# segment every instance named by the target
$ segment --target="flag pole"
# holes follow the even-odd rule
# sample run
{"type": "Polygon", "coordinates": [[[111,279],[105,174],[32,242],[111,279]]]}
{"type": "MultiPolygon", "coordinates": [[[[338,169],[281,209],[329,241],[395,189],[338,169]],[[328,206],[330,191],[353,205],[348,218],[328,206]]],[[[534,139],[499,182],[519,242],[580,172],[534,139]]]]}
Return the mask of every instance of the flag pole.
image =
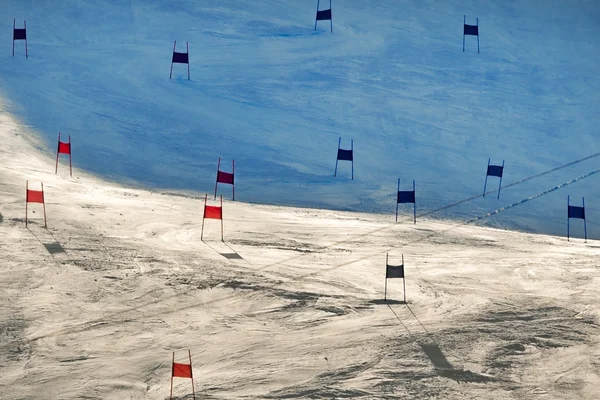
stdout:
{"type": "Polygon", "coordinates": [[[43,209],[44,215],[44,219],[45,225],[43,226],[47,229],[46,215],[45,202],[44,191],[43,187],[43,183],[41,183],[42,199],[43,209]]]}
{"type": "Polygon", "coordinates": [[[403,276],[403,286],[404,300],[405,305],[406,303],[406,294],[405,277],[405,270],[403,254],[402,255],[403,276]]]}
{"type": "Polygon", "coordinates": [[[195,392],[193,374],[193,370],[191,358],[191,352],[192,351],[188,350],[190,365],[190,372],[192,384],[193,395],[193,399],[195,400],[195,392]]]}
{"type": "Polygon", "coordinates": [[[171,378],[171,384],[170,395],[170,399],[172,399],[173,380],[174,368],[174,351],[173,353],[172,369],[171,378]]]}
{"type": "Polygon", "coordinates": [[[205,199],[203,215],[202,223],[201,228],[201,242],[203,239],[203,231],[205,218],[206,212],[207,194],[205,194],[205,199]]]}
{"type": "Polygon", "coordinates": [[[70,167],[70,175],[72,178],[72,153],[71,138],[69,134],[69,149],[70,167]]]}
{"type": "Polygon", "coordinates": [[[387,275],[388,257],[388,253],[386,253],[386,276],[385,281],[384,298],[384,302],[387,298],[387,275]]]}

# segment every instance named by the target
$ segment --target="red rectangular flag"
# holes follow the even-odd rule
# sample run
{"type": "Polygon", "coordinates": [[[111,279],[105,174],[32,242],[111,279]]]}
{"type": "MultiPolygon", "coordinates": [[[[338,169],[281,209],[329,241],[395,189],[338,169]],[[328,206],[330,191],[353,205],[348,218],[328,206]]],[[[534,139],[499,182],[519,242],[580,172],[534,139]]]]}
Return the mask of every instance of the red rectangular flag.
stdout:
{"type": "Polygon", "coordinates": [[[217,219],[221,220],[222,218],[222,208],[219,206],[208,206],[208,204],[205,208],[204,214],[204,218],[213,219],[217,219]]]}
{"type": "Polygon", "coordinates": [[[173,367],[172,376],[175,377],[188,378],[192,378],[192,372],[191,365],[189,364],[173,363],[173,367]]]}
{"type": "Polygon", "coordinates": [[[70,143],[60,142],[59,141],[58,149],[58,153],[61,154],[70,154],[71,152],[71,148],[70,143]]]}
{"type": "Polygon", "coordinates": [[[44,203],[44,195],[43,191],[31,190],[27,189],[27,199],[26,201],[30,203],[44,203]]]}

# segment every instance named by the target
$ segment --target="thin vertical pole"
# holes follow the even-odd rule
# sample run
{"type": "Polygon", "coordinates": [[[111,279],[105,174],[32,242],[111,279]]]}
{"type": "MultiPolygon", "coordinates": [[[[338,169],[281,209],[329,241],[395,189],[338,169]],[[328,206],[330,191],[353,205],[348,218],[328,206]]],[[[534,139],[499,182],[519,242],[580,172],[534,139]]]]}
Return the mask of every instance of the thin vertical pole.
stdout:
{"type": "Polygon", "coordinates": [[[218,166],[216,179],[214,195],[214,199],[216,200],[217,188],[218,183],[218,179],[220,168],[220,158],[219,156],[218,162],[218,166]]]}
{"type": "Polygon", "coordinates": [[[584,237],[586,244],[587,242],[587,229],[586,225],[585,210],[585,206],[584,199],[582,196],[582,203],[584,215],[584,237]]]}
{"type": "Polygon", "coordinates": [[[234,160],[232,160],[232,174],[234,182],[233,181],[232,190],[232,200],[235,200],[235,169],[234,160]]]}
{"type": "MultiPolygon", "coordinates": [[[[170,80],[172,77],[173,61],[173,57],[172,60],[170,74],[170,80]]],[[[174,41],[173,55],[174,55],[176,47],[176,41],[174,41]]]]}
{"type": "Polygon", "coordinates": [[[189,45],[187,41],[186,42],[186,48],[188,60],[187,66],[188,64],[188,80],[190,80],[190,67],[189,50],[189,45]]]}
{"type": "Polygon", "coordinates": [[[463,53],[465,50],[465,40],[464,27],[466,24],[466,15],[464,15],[463,30],[463,53]]]}
{"type": "Polygon", "coordinates": [[[384,302],[387,298],[387,277],[388,259],[388,253],[386,253],[386,276],[385,281],[384,298],[384,302]]]}
{"type": "Polygon", "coordinates": [[[72,178],[72,152],[71,139],[69,134],[69,148],[70,166],[70,175],[72,178]]]}
{"type": "Polygon", "coordinates": [[[28,58],[28,51],[27,38],[26,21],[25,19],[24,21],[24,25],[25,33],[26,39],[25,37],[26,53],[26,58],[28,58]]]}
{"type": "Polygon", "coordinates": [[[223,197],[222,195],[220,196],[221,200],[221,236],[222,242],[224,242],[223,233],[223,197]]]}
{"type": "Polygon", "coordinates": [[[497,199],[499,199],[501,189],[501,185],[503,177],[504,167],[505,160],[503,160],[502,165],[502,175],[500,176],[500,180],[499,185],[497,199]]]}
{"type": "Polygon", "coordinates": [[[26,218],[25,216],[26,228],[28,224],[28,218],[27,220],[28,212],[28,181],[26,181],[26,218]]]}
{"type": "Polygon", "coordinates": [[[403,254],[402,255],[403,276],[403,287],[404,299],[404,303],[406,303],[406,294],[405,277],[405,270],[403,254]]]}
{"type": "Polygon", "coordinates": [[[15,33],[14,33],[16,26],[16,19],[13,19],[13,37],[12,54],[13,58],[14,56],[14,47],[15,37],[14,39],[15,33]]]}
{"type": "Polygon", "coordinates": [[[332,23],[332,6],[331,4],[332,0],[330,0],[330,30],[331,34],[333,32],[332,23]]]}
{"type": "Polygon", "coordinates": [[[352,161],[352,169],[351,178],[353,181],[354,169],[354,161],[353,144],[353,138],[351,141],[351,145],[352,161]]]}
{"type": "MultiPolygon", "coordinates": [[[[479,30],[478,28],[477,30],[477,38],[478,50],[478,54],[480,53],[479,38],[479,30]]],[[[477,19],[477,26],[479,29],[478,21],[478,16],[477,19]]]]}
{"type": "Polygon", "coordinates": [[[339,151],[341,143],[341,138],[340,136],[338,143],[338,151],[336,155],[336,164],[334,173],[334,177],[336,177],[337,173],[338,164],[339,158],[339,151]]]}
{"type": "Polygon", "coordinates": [[[570,209],[570,196],[568,196],[568,206],[567,211],[568,209],[567,216],[567,234],[568,242],[570,239],[570,217],[569,213],[570,209]]]}
{"type": "Polygon", "coordinates": [[[491,159],[490,157],[488,160],[488,166],[486,170],[486,176],[484,186],[483,197],[485,197],[487,184],[488,175],[489,167],[491,159]]]}
{"type": "Polygon", "coordinates": [[[192,351],[188,350],[190,366],[190,371],[192,384],[193,394],[193,399],[195,400],[195,390],[194,386],[193,371],[192,363],[191,358],[191,352],[192,351]]]}
{"type": "Polygon", "coordinates": [[[318,19],[317,18],[319,9],[320,1],[321,0],[318,0],[317,7],[317,13],[315,19],[315,32],[317,27],[317,23],[318,19]]]}
{"type": "Polygon", "coordinates": [[[414,224],[416,224],[416,191],[415,180],[413,180],[413,191],[414,203],[413,201],[414,209],[414,224]]]}
{"type": "Polygon", "coordinates": [[[397,200],[396,207],[396,223],[398,219],[398,208],[399,206],[398,197],[400,182],[400,178],[398,178],[398,183],[397,194],[396,192],[397,196],[396,202],[397,200]]]}
{"type": "Polygon", "coordinates": [[[479,17],[477,17],[477,54],[479,54],[479,17]]]}
{"type": "Polygon", "coordinates": [[[57,174],[57,168],[59,156],[60,144],[60,133],[59,131],[58,138],[57,150],[56,159],[55,174],[57,174]]]}
{"type": "Polygon", "coordinates": [[[205,218],[206,212],[207,194],[205,194],[205,201],[203,215],[201,231],[201,241],[203,238],[203,231],[205,218]]]}
{"type": "Polygon", "coordinates": [[[173,353],[172,367],[171,380],[171,386],[170,395],[170,399],[172,399],[173,380],[174,368],[174,351],[173,353]]]}
{"type": "Polygon", "coordinates": [[[45,224],[44,227],[47,228],[46,215],[45,203],[45,199],[43,187],[43,183],[41,183],[42,199],[43,200],[42,205],[43,203],[44,220],[45,224]]]}

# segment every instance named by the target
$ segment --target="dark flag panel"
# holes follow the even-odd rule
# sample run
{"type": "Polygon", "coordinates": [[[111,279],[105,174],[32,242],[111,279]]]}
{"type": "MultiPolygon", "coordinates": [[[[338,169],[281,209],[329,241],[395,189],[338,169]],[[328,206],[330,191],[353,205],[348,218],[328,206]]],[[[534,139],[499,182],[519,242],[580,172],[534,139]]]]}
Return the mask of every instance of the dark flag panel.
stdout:
{"type": "Polygon", "coordinates": [[[386,274],[384,294],[384,300],[387,300],[387,279],[399,278],[403,278],[403,287],[404,301],[406,304],[406,290],[405,281],[404,262],[404,258],[402,254],[402,264],[397,266],[390,265],[388,261],[389,257],[388,253],[386,253],[386,274]]]}
{"type": "Polygon", "coordinates": [[[235,191],[234,178],[235,164],[233,159],[232,162],[232,173],[221,171],[220,168],[220,163],[221,159],[219,156],[215,187],[215,191],[214,195],[216,200],[217,193],[217,189],[218,183],[228,184],[232,185],[232,200],[235,200],[235,191]]]}
{"type": "Polygon", "coordinates": [[[398,191],[397,198],[397,203],[415,203],[415,192],[413,191],[398,191]]]}
{"type": "Polygon", "coordinates": [[[386,279],[397,278],[404,278],[404,267],[403,265],[397,266],[387,265],[386,268],[386,279]]]}
{"type": "Polygon", "coordinates": [[[218,171],[217,178],[217,182],[220,183],[230,184],[233,185],[234,183],[234,174],[221,171],[218,171]]]}
{"type": "Polygon", "coordinates": [[[320,8],[320,0],[318,0],[317,7],[317,9],[315,21],[315,32],[317,28],[317,22],[320,21],[324,21],[329,20],[330,22],[330,29],[331,33],[333,31],[332,26],[332,11],[331,0],[329,0],[330,5],[328,9],[322,10],[318,9],[320,8]]]}
{"type": "Polygon", "coordinates": [[[332,14],[331,9],[327,9],[329,10],[325,10],[317,11],[316,19],[317,21],[322,20],[331,20],[332,18],[332,14]]]}
{"type": "Polygon", "coordinates": [[[487,174],[489,176],[493,176],[497,177],[502,178],[503,172],[503,166],[492,165],[488,165],[487,174]]]}
{"type": "Polygon", "coordinates": [[[570,241],[570,218],[578,219],[582,219],[584,224],[584,238],[587,243],[587,227],[585,215],[585,204],[583,196],[582,199],[582,206],[570,206],[570,196],[568,196],[568,201],[567,230],[567,237],[570,241]]]}
{"type": "Polygon", "coordinates": [[[337,158],[338,160],[349,161],[353,161],[353,152],[352,150],[338,149],[338,153],[337,158]]]}
{"type": "Polygon", "coordinates": [[[342,149],[340,148],[341,144],[341,138],[340,136],[338,143],[338,149],[336,159],[336,163],[335,167],[334,176],[335,178],[337,176],[338,162],[341,161],[350,161],[352,165],[352,174],[351,176],[353,181],[353,173],[354,169],[353,160],[353,140],[351,140],[351,149],[342,149]]]}
{"type": "Polygon", "coordinates": [[[190,73],[189,52],[189,45],[187,41],[186,44],[186,51],[185,53],[179,52],[176,51],[176,41],[174,41],[172,60],[170,74],[170,79],[172,78],[173,64],[176,63],[187,64],[188,80],[190,80],[190,73]]]}
{"type": "Polygon", "coordinates": [[[464,26],[463,33],[463,53],[465,50],[465,36],[477,36],[478,55],[480,51],[479,40],[479,34],[478,17],[476,20],[477,25],[470,25],[466,23],[466,14],[464,17],[463,28],[464,26]]]}
{"type": "Polygon", "coordinates": [[[14,51],[15,43],[13,43],[17,40],[24,40],[25,44],[26,58],[28,58],[28,49],[27,40],[26,25],[26,21],[24,21],[24,28],[16,28],[16,19],[13,19],[13,38],[12,55],[14,58],[14,51]]]}
{"type": "Polygon", "coordinates": [[[502,165],[490,165],[490,163],[491,159],[488,159],[488,164],[487,168],[485,181],[484,186],[483,197],[485,197],[487,186],[488,175],[489,176],[496,177],[500,178],[498,189],[498,193],[497,198],[499,199],[502,181],[503,175],[504,164],[504,160],[503,159],[502,165]]]}
{"type": "Polygon", "coordinates": [[[396,208],[396,223],[398,220],[398,216],[399,204],[408,203],[413,203],[413,216],[414,222],[416,225],[416,187],[414,179],[413,182],[413,191],[400,191],[400,179],[398,179],[397,201],[396,208]]]}
{"type": "Polygon", "coordinates": [[[188,55],[189,54],[185,53],[174,52],[173,55],[172,62],[174,63],[178,63],[189,64],[189,60],[188,55]]]}
{"type": "Polygon", "coordinates": [[[568,218],[586,219],[585,218],[585,211],[584,207],[573,206],[569,206],[568,209],[568,218]]]}
{"type": "Polygon", "coordinates": [[[469,25],[465,24],[464,27],[464,35],[469,35],[478,36],[478,26],[474,25],[469,25]]]}

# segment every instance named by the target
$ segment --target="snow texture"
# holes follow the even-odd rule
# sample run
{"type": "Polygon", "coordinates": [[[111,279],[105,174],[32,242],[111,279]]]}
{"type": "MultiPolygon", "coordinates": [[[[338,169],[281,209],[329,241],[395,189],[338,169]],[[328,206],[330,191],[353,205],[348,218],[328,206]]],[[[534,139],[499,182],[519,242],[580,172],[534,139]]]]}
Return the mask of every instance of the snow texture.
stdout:
{"type": "MultiPolygon", "coordinates": [[[[600,6],[597,2],[521,1],[333,1],[333,34],[324,22],[314,31],[315,4],[304,1],[62,1],[3,1],[3,32],[27,19],[29,59],[21,41],[0,55],[0,399],[168,399],[172,351],[182,363],[191,349],[197,399],[528,399],[597,400],[600,386],[600,251],[598,102],[600,6]],[[229,201],[229,187],[223,186],[224,243],[220,241],[220,221],[206,220],[201,241],[204,195],[213,191],[218,156],[225,171],[236,160],[236,201],[229,201]],[[586,196],[589,241],[584,242],[581,221],[572,221],[572,241],[566,241],[566,196],[576,205],[586,196]],[[399,223],[394,222],[396,179],[406,191],[417,180],[418,223],[412,224],[412,207],[403,204],[399,223]],[[73,138],[74,176],[70,178],[65,156],[54,174],[57,131],[73,138]],[[49,229],[44,229],[41,204],[29,204],[29,227],[25,223],[25,180],[35,190],[44,182],[49,229]],[[507,165],[500,200],[496,199],[497,178],[490,178],[486,198],[481,197],[488,158],[507,165]],[[340,163],[337,179],[333,175],[338,137],[344,149],[355,139],[355,180],[349,180],[349,164],[340,163]],[[181,51],[190,42],[191,82],[184,65],[175,65],[173,80],[168,78],[173,40],[181,51]],[[406,294],[401,279],[389,279],[384,301],[386,252],[394,266],[405,260],[406,294]],[[463,13],[469,23],[480,20],[481,55],[473,37],[466,37],[466,52],[462,52],[463,13]]],[[[191,399],[190,380],[175,379],[174,399],[191,399]]]]}

